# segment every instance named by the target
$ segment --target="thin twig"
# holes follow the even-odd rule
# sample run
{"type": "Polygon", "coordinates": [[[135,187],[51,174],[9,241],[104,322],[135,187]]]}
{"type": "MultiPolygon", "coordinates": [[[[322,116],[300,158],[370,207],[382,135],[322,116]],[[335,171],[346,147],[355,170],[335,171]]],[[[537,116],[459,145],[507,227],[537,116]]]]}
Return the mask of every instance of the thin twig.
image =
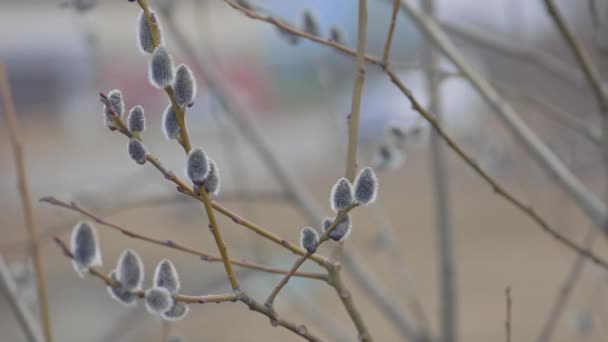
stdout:
{"type": "MultiPolygon", "coordinates": [[[[438,26],[406,1],[401,0],[401,8],[410,14],[435,44],[441,47],[442,52],[458,66],[466,77],[493,106],[512,130],[529,149],[537,160],[573,197],[578,204],[593,220],[598,226],[604,220],[606,211],[604,205],[575,177],[531,130],[523,123],[510,106],[503,102],[497,92],[466,63],[452,45],[438,26]]],[[[543,231],[554,237],[557,241],[577,253],[581,253],[598,265],[608,269],[608,262],[573,242],[556,230],[538,214],[533,208],[499,185],[497,181],[482,169],[473,158],[468,155],[443,129],[432,114],[425,109],[409,89],[400,81],[398,77],[390,68],[386,68],[385,72],[399,89],[410,101],[415,110],[419,112],[431,125],[457,155],[483,179],[491,186],[495,193],[503,197],[539,225],[543,231]]],[[[269,16],[260,15],[247,10],[237,5],[231,0],[222,0],[252,19],[268,22],[290,33],[334,48],[352,56],[357,55],[354,51],[342,45],[310,35],[296,29],[269,16]]],[[[382,65],[381,61],[367,55],[366,59],[373,64],[382,65]]]]}
{"type": "Polygon", "coordinates": [[[511,316],[512,312],[512,308],[511,287],[509,286],[505,288],[506,310],[505,328],[506,338],[506,342],[511,342],[511,338],[512,320],[511,316]]]}
{"type": "Polygon", "coordinates": [[[357,59],[357,69],[356,78],[353,89],[351,108],[351,112],[349,116],[349,128],[347,152],[347,158],[345,176],[350,182],[354,182],[357,166],[357,155],[358,137],[361,102],[365,77],[365,58],[367,31],[367,0],[359,0],[358,19],[357,59]]]}
{"type": "MultiPolygon", "coordinates": [[[[435,223],[437,235],[438,265],[440,284],[440,310],[441,342],[453,342],[458,340],[458,304],[456,274],[456,258],[454,250],[453,227],[451,220],[451,210],[449,193],[448,172],[444,151],[441,138],[434,130],[431,134],[431,166],[434,190],[435,212],[435,223]]],[[[436,115],[437,123],[442,123],[441,79],[439,73],[439,55],[429,41],[425,46],[423,60],[427,61],[430,67],[426,70],[427,86],[430,101],[428,110],[436,115]]],[[[434,0],[423,0],[422,9],[431,17],[435,17],[436,5],[434,0]]]]}
{"type": "Polygon", "coordinates": [[[566,22],[566,20],[554,0],[544,0],[545,7],[559,30],[562,36],[568,44],[589,84],[593,92],[599,107],[601,115],[606,119],[608,119],[608,98],[603,89],[601,77],[597,69],[586,52],[582,45],[577,39],[572,31],[566,22]]]}
{"type": "Polygon", "coordinates": [[[389,65],[390,52],[392,44],[394,32],[396,26],[396,22],[399,8],[399,0],[393,0],[393,5],[390,22],[389,29],[387,36],[382,60],[384,65],[389,65]]]}
{"type": "MultiPolygon", "coordinates": [[[[73,202],[67,203],[50,196],[41,198],[40,201],[46,203],[63,208],[74,211],[87,217],[102,225],[109,227],[119,232],[128,237],[148,242],[157,245],[173,249],[200,257],[200,259],[209,262],[222,262],[222,258],[193,248],[177,241],[157,238],[135,232],[131,230],[108,221],[93,213],[81,207],[77,204],[73,202]]],[[[287,274],[288,270],[279,269],[243,260],[229,260],[232,264],[243,267],[262,271],[275,274],[287,274]]],[[[321,273],[299,272],[293,275],[300,277],[328,281],[328,276],[321,273]]]]}
{"type": "MultiPolygon", "coordinates": [[[[567,305],[576,284],[583,273],[584,267],[586,263],[586,259],[581,255],[577,255],[568,272],[561,284],[558,291],[555,296],[548,314],[541,331],[536,340],[538,342],[546,342],[550,341],[557,325],[567,305]]],[[[596,228],[590,227],[584,238],[583,246],[591,250],[599,232],[596,228]]]]}
{"type": "Polygon", "coordinates": [[[26,303],[23,300],[18,292],[17,285],[14,281],[9,269],[4,260],[3,256],[0,253],[0,293],[4,294],[8,303],[15,314],[15,316],[24,333],[28,342],[43,342],[43,337],[39,325],[26,303]]]}
{"type": "MultiPolygon", "coordinates": [[[[188,199],[178,194],[171,194],[162,196],[152,197],[122,202],[114,204],[110,207],[101,211],[104,216],[110,216],[135,210],[182,204],[188,199]]],[[[223,202],[240,201],[250,201],[255,199],[257,203],[266,201],[271,202],[282,202],[286,199],[283,194],[271,192],[256,192],[243,193],[239,192],[222,193],[219,197],[223,202]]],[[[72,228],[74,220],[70,219],[48,226],[41,230],[39,237],[39,245],[43,246],[52,241],[53,236],[61,234],[63,232],[72,228]]],[[[23,240],[12,242],[0,243],[0,252],[10,253],[27,247],[25,251],[29,252],[28,241],[23,240]]],[[[99,197],[104,197],[102,193],[99,197]]]]}
{"type": "Polygon", "coordinates": [[[46,342],[53,342],[50,312],[47,295],[47,288],[43,262],[40,254],[38,231],[33,212],[24,158],[22,137],[18,123],[10,87],[4,63],[0,59],[0,96],[2,100],[7,122],[10,143],[12,147],[18,180],[18,185],[23,207],[26,226],[32,248],[32,255],[36,272],[40,312],[43,329],[46,342]]]}

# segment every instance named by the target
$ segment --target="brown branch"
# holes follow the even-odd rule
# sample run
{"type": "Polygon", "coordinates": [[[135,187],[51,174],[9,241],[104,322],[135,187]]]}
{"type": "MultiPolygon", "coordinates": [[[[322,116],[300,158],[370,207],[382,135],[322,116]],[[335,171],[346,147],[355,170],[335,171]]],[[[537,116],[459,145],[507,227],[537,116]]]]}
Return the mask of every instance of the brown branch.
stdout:
{"type": "Polygon", "coordinates": [[[393,6],[391,16],[390,24],[384,49],[383,57],[382,59],[383,65],[389,65],[390,51],[392,44],[394,32],[396,25],[397,15],[398,13],[400,0],[393,0],[393,6]]]}
{"type": "MultiPolygon", "coordinates": [[[[497,181],[482,169],[473,158],[468,155],[443,129],[432,114],[425,109],[418,101],[411,91],[400,81],[398,77],[390,68],[386,67],[385,72],[399,89],[410,101],[414,109],[420,113],[424,118],[455,153],[493,189],[495,193],[501,196],[539,225],[541,229],[557,240],[557,241],[575,252],[583,255],[601,267],[608,269],[608,262],[588,250],[583,248],[560,233],[555,229],[537,213],[533,208],[499,185],[497,181]]],[[[278,21],[272,16],[261,15],[247,10],[237,5],[231,0],[222,0],[232,7],[238,10],[250,18],[266,22],[276,26],[290,33],[324,45],[332,47],[348,55],[355,56],[356,52],[340,44],[317,37],[296,29],[284,23],[278,21]]],[[[366,55],[366,60],[373,64],[384,66],[383,62],[375,58],[366,55]]],[[[400,5],[405,6],[404,1],[400,5]]],[[[407,9],[410,10],[409,3],[407,9]]]]}
{"type": "Polygon", "coordinates": [[[357,158],[358,136],[361,101],[365,77],[365,61],[367,22],[367,0],[359,0],[358,21],[357,56],[357,76],[354,84],[351,107],[351,112],[349,116],[349,129],[347,151],[347,158],[345,176],[350,182],[354,181],[357,165],[357,158]]]}
{"type": "Polygon", "coordinates": [[[42,324],[46,342],[53,342],[50,312],[47,295],[47,288],[42,259],[39,246],[39,240],[37,227],[33,212],[28,181],[27,179],[22,137],[17,119],[17,116],[4,63],[0,60],[0,96],[2,100],[7,122],[10,143],[12,147],[17,174],[18,182],[18,187],[21,197],[27,231],[31,242],[32,256],[37,277],[38,297],[40,304],[40,312],[42,324]]]}
{"type": "MultiPolygon", "coordinates": [[[[157,245],[173,249],[200,257],[203,260],[209,262],[221,262],[223,258],[190,247],[177,241],[157,238],[138,233],[108,221],[93,213],[81,207],[77,204],[73,202],[68,203],[50,196],[41,198],[40,201],[46,203],[73,211],[83,215],[102,225],[118,231],[128,237],[148,242],[157,245]]],[[[287,270],[275,268],[243,260],[230,260],[231,264],[246,268],[253,269],[275,274],[288,274],[287,270]]],[[[295,276],[306,278],[328,281],[328,276],[321,273],[299,272],[295,276]]]]}

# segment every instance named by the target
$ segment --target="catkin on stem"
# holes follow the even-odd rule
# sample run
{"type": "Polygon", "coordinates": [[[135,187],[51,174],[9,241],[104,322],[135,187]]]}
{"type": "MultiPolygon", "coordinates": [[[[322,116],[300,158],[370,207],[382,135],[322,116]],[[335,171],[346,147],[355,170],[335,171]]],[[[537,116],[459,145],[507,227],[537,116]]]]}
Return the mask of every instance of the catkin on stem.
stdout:
{"type": "Polygon", "coordinates": [[[377,196],[378,186],[378,181],[373,169],[368,167],[361,170],[355,182],[355,186],[354,193],[356,202],[360,204],[366,205],[370,204],[374,202],[377,196]]]}
{"type": "Polygon", "coordinates": [[[310,253],[314,253],[319,245],[319,236],[316,231],[312,228],[308,227],[304,227],[301,231],[300,238],[300,246],[304,249],[310,253]]]}
{"type": "Polygon", "coordinates": [[[174,67],[172,58],[164,46],[158,46],[152,54],[149,65],[149,79],[151,84],[156,88],[163,89],[172,85],[174,77],[174,67]]]}
{"type": "Polygon", "coordinates": [[[95,266],[102,266],[102,261],[101,252],[99,246],[96,229],[92,223],[87,221],[80,221],[73,229],[71,236],[70,252],[72,253],[73,259],[72,263],[76,271],[81,276],[83,276],[85,271],[90,267],[95,266]]]}
{"type": "Polygon", "coordinates": [[[175,97],[175,101],[180,107],[184,107],[189,105],[193,103],[196,95],[197,89],[196,81],[192,72],[190,68],[186,64],[181,64],[177,69],[175,75],[175,80],[173,86],[175,97]]]}
{"type": "Polygon", "coordinates": [[[330,196],[330,202],[331,208],[334,212],[338,212],[346,209],[353,204],[353,192],[352,187],[349,181],[345,178],[340,178],[335,184],[332,188],[330,196]]]}
{"type": "Polygon", "coordinates": [[[147,310],[151,313],[156,314],[160,314],[165,312],[172,308],[174,301],[169,290],[163,287],[155,287],[148,289],[145,293],[145,302],[147,310]]]}
{"type": "Polygon", "coordinates": [[[128,291],[133,291],[140,290],[144,279],[144,269],[142,261],[138,254],[131,249],[123,251],[117,263],[116,274],[118,282],[120,282],[123,288],[128,291]]]}
{"type": "Polygon", "coordinates": [[[154,274],[153,283],[155,287],[162,287],[167,289],[171,294],[178,292],[180,288],[180,282],[178,274],[172,262],[164,258],[157,266],[154,274]]]}

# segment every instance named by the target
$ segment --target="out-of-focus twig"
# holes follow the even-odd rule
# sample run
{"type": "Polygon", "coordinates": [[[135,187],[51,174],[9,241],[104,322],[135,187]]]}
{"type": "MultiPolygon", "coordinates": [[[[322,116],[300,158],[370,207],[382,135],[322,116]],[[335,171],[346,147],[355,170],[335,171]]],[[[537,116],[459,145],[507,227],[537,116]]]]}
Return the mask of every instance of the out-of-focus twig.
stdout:
{"type": "MultiPolygon", "coordinates": [[[[441,342],[454,342],[458,340],[458,297],[456,277],[456,268],[457,262],[454,250],[453,227],[451,219],[451,212],[448,175],[448,169],[441,138],[434,130],[430,138],[431,168],[434,191],[435,213],[435,225],[436,229],[440,294],[440,310],[441,342]]],[[[430,42],[425,45],[423,60],[429,63],[429,68],[425,71],[429,101],[428,110],[436,115],[436,120],[441,124],[442,118],[441,77],[439,71],[439,55],[430,42]]],[[[421,7],[429,17],[435,18],[436,4],[434,0],[423,0],[421,7]]]]}
{"type": "Polygon", "coordinates": [[[6,264],[2,255],[0,253],[0,293],[4,294],[6,299],[14,313],[16,318],[20,325],[26,337],[28,342],[43,342],[43,336],[39,328],[39,325],[25,302],[21,298],[18,292],[16,283],[15,283],[7,264],[6,264]]]}
{"type": "Polygon", "coordinates": [[[0,96],[2,100],[7,122],[10,143],[12,147],[18,180],[18,186],[21,197],[24,213],[26,226],[32,248],[32,255],[36,272],[40,312],[44,335],[46,342],[53,342],[50,312],[47,295],[46,278],[44,272],[44,266],[40,252],[38,231],[32,207],[29,186],[26,174],[26,170],[23,149],[23,139],[18,125],[17,116],[4,63],[0,59],[0,96]]]}

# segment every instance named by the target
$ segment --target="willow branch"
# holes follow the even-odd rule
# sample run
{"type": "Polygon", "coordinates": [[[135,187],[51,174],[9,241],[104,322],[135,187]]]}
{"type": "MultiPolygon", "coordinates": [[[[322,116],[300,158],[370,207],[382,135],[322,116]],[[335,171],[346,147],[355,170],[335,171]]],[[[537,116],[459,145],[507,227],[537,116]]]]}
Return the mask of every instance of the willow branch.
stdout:
{"type": "MultiPolygon", "coordinates": [[[[216,295],[193,296],[185,295],[174,295],[175,301],[191,304],[220,303],[225,302],[234,302],[239,301],[245,303],[252,310],[263,314],[269,317],[274,324],[284,327],[305,338],[310,341],[320,341],[320,339],[308,332],[305,326],[296,324],[277,317],[274,312],[270,312],[267,308],[253,300],[242,290],[216,295]]],[[[88,268],[89,274],[100,279],[108,286],[116,288],[121,286],[120,284],[101,271],[95,268],[88,268]]],[[[73,256],[66,244],[57,236],[54,240],[66,257],[73,259],[73,256]]],[[[133,292],[140,298],[145,298],[145,291],[139,291],[133,292]]]]}
{"type": "Polygon", "coordinates": [[[40,330],[39,325],[26,303],[20,298],[20,294],[18,292],[17,285],[14,280],[7,265],[6,264],[2,255],[0,253],[0,293],[4,294],[9,305],[15,314],[15,316],[26,337],[28,342],[43,342],[43,336],[40,330]]]}
{"type": "MultiPolygon", "coordinates": [[[[128,237],[148,242],[157,245],[173,249],[200,257],[203,260],[209,262],[221,262],[222,258],[188,246],[177,241],[157,238],[142,234],[108,221],[93,213],[81,207],[77,204],[73,202],[68,203],[50,196],[41,198],[40,201],[46,203],[76,212],[87,217],[96,222],[104,226],[108,227],[117,231],[128,237]]],[[[257,270],[275,274],[288,274],[287,270],[275,268],[243,260],[230,260],[231,264],[257,270]]],[[[328,281],[328,276],[321,273],[300,272],[293,275],[300,277],[328,281]]]]}
{"type": "Polygon", "coordinates": [[[399,0],[393,0],[393,5],[390,22],[389,29],[384,49],[382,61],[384,66],[389,64],[390,52],[392,44],[394,32],[396,26],[396,22],[399,8],[399,0]]]}
{"type": "MultiPolygon", "coordinates": [[[[401,9],[411,15],[429,37],[433,43],[440,47],[442,52],[460,69],[465,76],[494,108],[507,125],[521,140],[537,160],[572,196],[579,205],[598,226],[602,227],[606,214],[605,208],[598,198],[589,191],[561,162],[523,122],[516,114],[512,108],[502,101],[496,91],[464,61],[438,26],[415,8],[409,2],[401,0],[401,9]]],[[[409,89],[401,82],[396,74],[387,66],[385,72],[391,80],[410,101],[415,110],[419,112],[454,152],[498,194],[538,224],[542,230],[573,251],[584,255],[598,265],[604,268],[608,268],[608,262],[590,251],[583,248],[560,233],[539,215],[533,208],[499,185],[497,181],[482,169],[473,158],[466,153],[443,129],[432,114],[425,109],[409,89]]],[[[253,19],[270,23],[290,33],[334,48],[348,55],[356,56],[354,51],[342,45],[307,34],[277,20],[271,16],[261,15],[247,10],[237,5],[231,0],[222,0],[228,4],[253,19]]],[[[366,61],[383,66],[382,62],[375,58],[366,56],[366,61]]]]}
{"type": "Polygon", "coordinates": [[[367,0],[359,0],[358,21],[357,56],[357,74],[353,89],[351,108],[351,112],[349,118],[349,130],[347,152],[347,158],[345,176],[350,182],[354,181],[357,165],[357,156],[358,136],[361,101],[365,77],[365,61],[367,22],[367,0]]]}
{"type": "Polygon", "coordinates": [[[44,266],[40,252],[38,232],[31,201],[28,180],[27,180],[22,137],[18,123],[17,116],[4,63],[0,59],[0,96],[2,100],[7,122],[10,144],[12,148],[18,180],[18,187],[21,198],[24,214],[25,222],[31,245],[33,260],[37,278],[38,298],[41,308],[40,312],[43,329],[46,342],[53,342],[50,312],[47,295],[47,291],[46,278],[44,272],[44,266]]]}
{"type": "MultiPolygon", "coordinates": [[[[179,143],[181,144],[185,152],[188,153],[191,148],[187,127],[185,121],[185,109],[181,107],[177,104],[172,86],[169,86],[164,89],[170,100],[173,108],[176,114],[176,116],[180,129],[179,143]]],[[[154,48],[158,47],[160,44],[158,25],[155,13],[152,12],[149,7],[146,0],[137,0],[138,4],[144,13],[144,15],[152,36],[152,41],[154,48]]]]}

